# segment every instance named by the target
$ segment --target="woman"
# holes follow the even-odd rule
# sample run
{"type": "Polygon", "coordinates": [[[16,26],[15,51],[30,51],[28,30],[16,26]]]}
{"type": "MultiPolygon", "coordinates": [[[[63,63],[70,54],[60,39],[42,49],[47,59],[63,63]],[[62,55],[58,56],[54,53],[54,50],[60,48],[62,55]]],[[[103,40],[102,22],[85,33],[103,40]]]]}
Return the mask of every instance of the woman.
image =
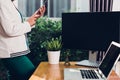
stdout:
{"type": "Polygon", "coordinates": [[[34,25],[37,19],[43,15],[45,11],[45,6],[44,6],[40,8],[29,18],[25,21],[23,22],[22,16],[21,15],[19,11],[13,3],[13,0],[0,0],[0,57],[3,62],[8,69],[10,74],[11,80],[28,80],[28,79],[34,70],[35,68],[31,61],[25,55],[29,53],[30,51],[28,46],[27,43],[26,33],[30,32],[34,25]]]}

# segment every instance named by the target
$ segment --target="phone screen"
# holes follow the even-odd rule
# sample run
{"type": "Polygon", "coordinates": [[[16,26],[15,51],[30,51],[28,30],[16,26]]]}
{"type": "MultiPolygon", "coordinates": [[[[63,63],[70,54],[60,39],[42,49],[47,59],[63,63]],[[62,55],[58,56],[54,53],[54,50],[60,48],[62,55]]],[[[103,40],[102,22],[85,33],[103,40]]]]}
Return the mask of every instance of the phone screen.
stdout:
{"type": "Polygon", "coordinates": [[[44,0],[43,3],[44,6],[47,2],[47,0],[44,0]]]}
{"type": "Polygon", "coordinates": [[[41,0],[41,7],[45,5],[46,5],[47,1],[48,0],[41,0]]]}

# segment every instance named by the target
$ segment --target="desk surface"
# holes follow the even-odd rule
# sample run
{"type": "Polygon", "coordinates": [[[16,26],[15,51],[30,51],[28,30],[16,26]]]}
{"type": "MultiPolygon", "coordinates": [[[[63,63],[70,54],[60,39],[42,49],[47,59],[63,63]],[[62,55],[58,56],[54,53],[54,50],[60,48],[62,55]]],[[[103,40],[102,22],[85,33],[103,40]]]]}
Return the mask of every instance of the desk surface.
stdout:
{"type": "MultiPolygon", "coordinates": [[[[41,62],[38,66],[34,73],[32,75],[29,80],[64,80],[64,76],[63,72],[64,68],[82,68],[82,66],[76,66],[75,63],[77,62],[71,62],[71,66],[64,66],[64,62],[60,62],[58,65],[54,64],[55,65],[50,64],[47,62],[41,62]]],[[[120,79],[113,70],[109,78],[109,80],[120,80],[120,79]]]]}

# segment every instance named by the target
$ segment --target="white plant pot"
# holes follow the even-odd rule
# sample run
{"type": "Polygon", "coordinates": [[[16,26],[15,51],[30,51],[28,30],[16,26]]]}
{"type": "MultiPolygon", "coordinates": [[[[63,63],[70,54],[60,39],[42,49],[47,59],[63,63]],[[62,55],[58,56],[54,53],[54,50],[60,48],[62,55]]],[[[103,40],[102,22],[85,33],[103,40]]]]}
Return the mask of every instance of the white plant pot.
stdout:
{"type": "Polygon", "coordinates": [[[48,60],[50,64],[59,64],[60,55],[60,51],[47,51],[48,56],[48,60]]]}

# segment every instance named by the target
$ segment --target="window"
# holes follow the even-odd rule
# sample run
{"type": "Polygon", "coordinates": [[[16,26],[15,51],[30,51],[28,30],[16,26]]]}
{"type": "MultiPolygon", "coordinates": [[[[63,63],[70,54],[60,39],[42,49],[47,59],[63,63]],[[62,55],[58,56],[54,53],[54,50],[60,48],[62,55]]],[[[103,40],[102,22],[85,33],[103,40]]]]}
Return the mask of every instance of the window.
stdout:
{"type": "MultiPolygon", "coordinates": [[[[46,9],[45,15],[47,15],[49,17],[61,17],[61,13],[64,12],[89,12],[89,0],[47,0],[47,2],[46,6],[47,10],[46,9]]],[[[28,17],[32,15],[40,6],[43,0],[15,0],[15,2],[19,9],[23,15],[24,17],[28,17]]],[[[119,3],[120,5],[120,0],[113,0],[113,11],[120,11],[120,7],[119,3]]]]}
{"type": "Polygon", "coordinates": [[[120,11],[120,0],[113,0],[113,11],[120,11]]]}

